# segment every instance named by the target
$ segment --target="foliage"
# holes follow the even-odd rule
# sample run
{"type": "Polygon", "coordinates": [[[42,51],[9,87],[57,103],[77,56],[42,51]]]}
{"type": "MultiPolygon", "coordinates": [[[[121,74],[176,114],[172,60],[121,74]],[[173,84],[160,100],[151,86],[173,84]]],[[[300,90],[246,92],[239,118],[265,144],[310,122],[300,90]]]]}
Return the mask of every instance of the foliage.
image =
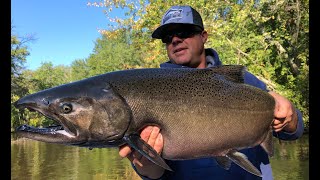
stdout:
{"type": "MultiPolygon", "coordinates": [[[[26,62],[26,58],[29,54],[26,44],[31,39],[25,38],[20,38],[12,32],[11,39],[11,90],[12,88],[11,96],[11,127],[15,128],[18,125],[22,123],[20,117],[20,113],[17,109],[13,108],[12,102],[13,103],[14,102],[21,97],[25,95],[28,91],[28,90],[23,81],[24,81],[24,77],[19,75],[22,73],[20,72],[24,70],[24,63],[26,62]]],[[[13,31],[13,27],[11,27],[11,31],[13,31]]]]}
{"type": "Polygon", "coordinates": [[[94,50],[94,53],[90,55],[87,60],[87,64],[89,68],[89,76],[106,73],[106,72],[118,70],[123,69],[140,68],[142,64],[140,54],[137,54],[140,50],[133,46],[131,42],[128,39],[127,29],[122,29],[115,32],[116,36],[112,36],[108,37],[108,34],[104,35],[100,38],[97,39],[94,50]]]}
{"type": "Polygon", "coordinates": [[[17,36],[13,35],[14,36],[11,36],[11,76],[19,74],[23,68],[23,65],[26,61],[26,56],[30,55],[29,54],[29,52],[24,44],[24,42],[19,40],[17,36]]]}
{"type": "Polygon", "coordinates": [[[52,63],[50,62],[44,62],[38,69],[33,72],[32,79],[34,86],[34,91],[38,91],[42,90],[56,86],[67,83],[71,82],[71,71],[70,67],[65,66],[61,65],[57,66],[54,67],[52,63]]]}
{"type": "Polygon", "coordinates": [[[88,65],[86,60],[82,59],[76,59],[78,60],[74,60],[71,65],[71,80],[73,81],[80,80],[86,78],[90,77],[89,76],[89,72],[90,68],[88,65]]]}

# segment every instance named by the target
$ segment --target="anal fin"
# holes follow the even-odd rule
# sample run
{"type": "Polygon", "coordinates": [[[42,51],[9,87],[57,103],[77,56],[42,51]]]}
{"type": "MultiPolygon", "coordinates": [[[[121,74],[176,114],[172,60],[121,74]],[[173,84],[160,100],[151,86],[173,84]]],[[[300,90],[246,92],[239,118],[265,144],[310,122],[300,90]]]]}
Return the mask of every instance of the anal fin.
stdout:
{"type": "Polygon", "coordinates": [[[260,171],[249,161],[246,155],[242,153],[235,150],[232,150],[228,152],[226,156],[227,157],[232,161],[241,167],[245,170],[257,176],[262,177],[262,175],[260,171]]]}

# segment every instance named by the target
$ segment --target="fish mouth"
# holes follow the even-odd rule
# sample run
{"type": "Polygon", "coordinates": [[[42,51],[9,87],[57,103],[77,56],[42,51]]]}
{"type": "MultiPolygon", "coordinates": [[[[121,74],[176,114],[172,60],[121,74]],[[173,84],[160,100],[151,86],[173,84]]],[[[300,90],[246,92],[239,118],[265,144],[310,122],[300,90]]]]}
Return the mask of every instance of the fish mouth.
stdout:
{"type": "Polygon", "coordinates": [[[31,126],[25,124],[23,125],[22,125],[16,128],[16,131],[22,131],[36,133],[43,134],[54,133],[59,131],[64,130],[62,126],[60,125],[53,125],[43,128],[39,128],[31,126]]]}
{"type": "Polygon", "coordinates": [[[54,121],[54,125],[50,125],[46,127],[36,127],[30,126],[25,124],[17,127],[16,130],[17,134],[19,134],[25,137],[37,140],[48,142],[53,142],[57,143],[62,142],[66,143],[67,142],[74,141],[79,135],[77,130],[74,125],[61,116],[57,114],[53,113],[47,108],[40,107],[35,103],[31,103],[23,104],[15,103],[15,106],[20,110],[28,109],[31,112],[36,112],[54,121]]]}

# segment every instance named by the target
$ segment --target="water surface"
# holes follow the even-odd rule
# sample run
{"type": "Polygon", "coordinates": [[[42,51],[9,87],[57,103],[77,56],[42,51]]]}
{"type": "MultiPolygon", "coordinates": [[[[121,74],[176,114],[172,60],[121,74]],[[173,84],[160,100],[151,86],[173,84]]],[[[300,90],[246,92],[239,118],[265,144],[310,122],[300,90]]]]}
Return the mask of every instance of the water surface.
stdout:
{"type": "Polygon", "coordinates": [[[273,171],[274,179],[277,180],[309,180],[309,135],[303,135],[299,140],[293,141],[283,141],[282,140],[280,144],[279,141],[275,141],[275,153],[274,157],[270,158],[271,163],[273,171]]]}
{"type": "MultiPolygon", "coordinates": [[[[137,180],[141,178],[133,171],[128,160],[119,157],[117,148],[113,149],[109,148],[97,149],[90,150],[86,148],[74,147],[40,142],[23,138],[18,139],[13,137],[11,141],[11,179],[16,180],[26,179],[39,180],[45,179],[60,180],[60,179],[81,180],[137,180]]],[[[279,141],[275,141],[275,155],[270,159],[273,170],[274,180],[309,180],[309,138],[305,134],[300,140],[288,142],[282,141],[280,145],[279,141]]]]}

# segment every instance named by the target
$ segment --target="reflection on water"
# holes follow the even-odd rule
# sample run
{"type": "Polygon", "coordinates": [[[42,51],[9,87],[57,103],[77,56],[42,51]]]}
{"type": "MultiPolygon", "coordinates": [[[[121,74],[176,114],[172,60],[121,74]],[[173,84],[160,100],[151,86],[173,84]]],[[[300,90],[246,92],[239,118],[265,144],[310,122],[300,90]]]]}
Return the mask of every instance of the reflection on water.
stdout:
{"type": "Polygon", "coordinates": [[[140,179],[138,175],[136,175],[127,159],[121,159],[117,149],[103,148],[105,149],[96,149],[90,150],[86,148],[74,147],[45,143],[22,138],[11,142],[11,179],[55,179],[68,179],[72,180],[81,179],[86,180],[90,179],[105,180],[115,180],[120,179],[136,180],[140,179]]]}
{"type": "Polygon", "coordinates": [[[281,141],[281,143],[275,140],[275,153],[274,157],[270,158],[271,163],[273,171],[274,179],[277,180],[292,180],[290,179],[299,180],[309,180],[309,139],[308,135],[303,135],[299,140],[293,141],[287,142],[289,141],[281,141]]]}
{"type": "MultiPolygon", "coordinates": [[[[30,140],[23,138],[20,139],[12,138],[11,145],[11,179],[15,180],[26,179],[70,179],[85,180],[89,179],[98,180],[137,180],[141,178],[133,171],[129,162],[127,159],[121,159],[118,154],[118,149],[107,148],[90,150],[86,148],[75,147],[60,145],[46,143],[30,140]]],[[[280,145],[277,140],[275,143],[275,155],[270,159],[272,164],[274,179],[277,180],[287,180],[291,179],[298,180],[305,180],[309,179],[309,139],[307,135],[305,135],[297,141],[288,142],[282,141],[280,145]]]]}

